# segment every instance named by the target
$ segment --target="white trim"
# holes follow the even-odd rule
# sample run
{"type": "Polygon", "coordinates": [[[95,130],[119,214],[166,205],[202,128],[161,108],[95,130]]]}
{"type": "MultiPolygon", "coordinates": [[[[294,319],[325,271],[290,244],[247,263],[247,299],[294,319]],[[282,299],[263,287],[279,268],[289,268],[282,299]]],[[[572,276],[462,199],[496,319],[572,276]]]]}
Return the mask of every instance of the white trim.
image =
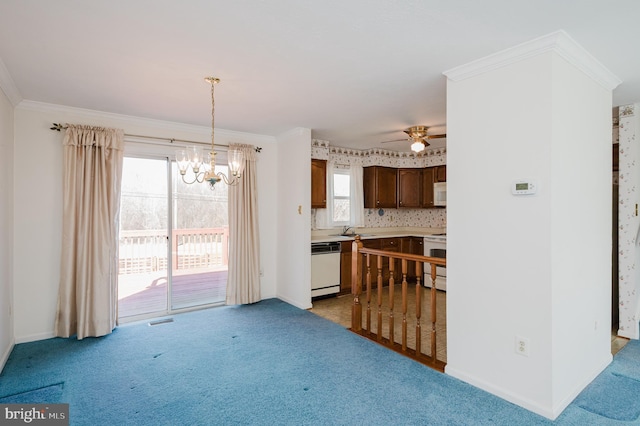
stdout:
{"type": "MultiPolygon", "coordinates": [[[[200,134],[204,137],[210,138],[211,134],[211,128],[207,127],[140,117],[126,115],[100,111],[59,105],[27,100],[22,100],[16,108],[32,111],[47,113],[61,113],[78,115],[90,119],[103,119],[116,120],[132,126],[142,126],[160,129],[164,131],[185,132],[200,134]]],[[[277,139],[272,136],[241,132],[216,128],[215,130],[216,136],[240,141],[251,144],[274,143],[277,139]]]]}
{"type": "Polygon", "coordinates": [[[56,337],[56,336],[54,331],[46,332],[32,334],[21,337],[17,337],[15,340],[16,345],[17,344],[43,340],[52,338],[56,337]]]}
{"type": "Polygon", "coordinates": [[[451,81],[459,81],[469,78],[551,51],[556,53],[590,77],[606,89],[611,90],[615,89],[622,81],[612,73],[600,62],[573,39],[563,29],[532,40],[460,66],[448,70],[442,73],[451,81]]]}
{"type": "Polygon", "coordinates": [[[2,357],[0,357],[0,372],[2,372],[7,361],[15,345],[15,342],[12,342],[12,343],[8,345],[7,349],[2,355],[2,357]]]}
{"type": "Polygon", "coordinates": [[[612,362],[614,356],[610,355],[587,376],[585,381],[578,386],[569,394],[565,397],[561,403],[553,407],[545,407],[531,400],[520,396],[493,384],[469,375],[448,365],[445,368],[445,373],[499,397],[503,399],[549,419],[554,420],[559,416],[580,393],[590,383],[602,372],[606,369],[608,365],[612,362]]]}
{"type": "Polygon", "coordinates": [[[0,57],[0,88],[5,94],[13,106],[16,107],[23,99],[16,85],[4,63],[0,57]]]}

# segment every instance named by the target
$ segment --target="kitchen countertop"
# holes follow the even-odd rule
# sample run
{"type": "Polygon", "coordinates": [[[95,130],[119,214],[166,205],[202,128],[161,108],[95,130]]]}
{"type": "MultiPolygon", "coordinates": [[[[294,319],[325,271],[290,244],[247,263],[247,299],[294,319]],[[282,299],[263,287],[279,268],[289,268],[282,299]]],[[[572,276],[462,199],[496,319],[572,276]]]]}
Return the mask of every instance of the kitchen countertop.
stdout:
{"type": "MultiPolygon", "coordinates": [[[[362,240],[368,239],[385,238],[416,237],[421,237],[429,235],[445,233],[447,229],[441,228],[365,228],[356,230],[356,235],[360,235],[362,240]]],[[[330,242],[353,241],[356,236],[339,236],[341,229],[334,230],[312,231],[311,242],[330,242]]]]}

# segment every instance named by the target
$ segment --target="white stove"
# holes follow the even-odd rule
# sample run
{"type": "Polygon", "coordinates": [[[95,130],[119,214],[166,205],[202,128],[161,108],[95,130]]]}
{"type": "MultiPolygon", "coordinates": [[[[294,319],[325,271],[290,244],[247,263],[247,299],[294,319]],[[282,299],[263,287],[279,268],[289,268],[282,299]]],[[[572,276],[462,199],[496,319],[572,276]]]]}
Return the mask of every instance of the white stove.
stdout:
{"type": "MultiPolygon", "coordinates": [[[[424,237],[424,255],[430,257],[437,257],[446,258],[446,233],[441,234],[433,234],[424,237]]],[[[437,266],[436,269],[436,289],[446,291],[446,267],[437,266]]],[[[425,287],[431,288],[430,269],[431,271],[430,264],[425,264],[424,270],[425,274],[424,281],[425,287]]]]}

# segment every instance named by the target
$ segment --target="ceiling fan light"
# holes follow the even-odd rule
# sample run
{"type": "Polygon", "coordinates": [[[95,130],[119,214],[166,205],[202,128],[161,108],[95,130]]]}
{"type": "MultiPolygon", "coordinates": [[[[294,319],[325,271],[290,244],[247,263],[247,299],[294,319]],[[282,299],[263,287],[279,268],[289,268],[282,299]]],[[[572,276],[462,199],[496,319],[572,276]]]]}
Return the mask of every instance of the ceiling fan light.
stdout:
{"type": "Polygon", "coordinates": [[[419,153],[425,150],[425,146],[424,142],[420,141],[414,141],[411,145],[411,150],[414,152],[419,153]]]}

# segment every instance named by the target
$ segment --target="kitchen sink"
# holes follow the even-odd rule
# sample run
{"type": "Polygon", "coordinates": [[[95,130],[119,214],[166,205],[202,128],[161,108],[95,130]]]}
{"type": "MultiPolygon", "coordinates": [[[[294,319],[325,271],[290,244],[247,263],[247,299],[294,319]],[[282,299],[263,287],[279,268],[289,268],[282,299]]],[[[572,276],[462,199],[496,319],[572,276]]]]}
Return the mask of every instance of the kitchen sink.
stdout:
{"type": "Polygon", "coordinates": [[[347,237],[351,238],[357,236],[355,235],[359,235],[362,237],[370,237],[375,235],[373,234],[360,233],[357,233],[353,234],[331,234],[328,236],[335,237],[347,237]]]}

